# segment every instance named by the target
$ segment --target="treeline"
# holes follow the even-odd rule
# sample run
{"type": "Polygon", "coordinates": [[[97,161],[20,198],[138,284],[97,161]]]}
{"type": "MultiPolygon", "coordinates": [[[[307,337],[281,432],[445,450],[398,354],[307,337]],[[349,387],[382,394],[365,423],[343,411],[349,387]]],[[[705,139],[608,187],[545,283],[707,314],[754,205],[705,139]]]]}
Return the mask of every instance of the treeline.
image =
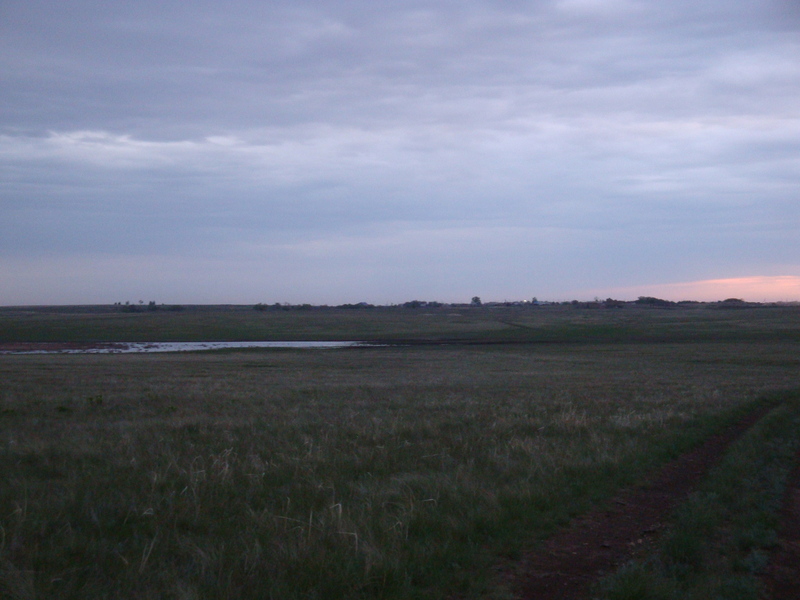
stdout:
{"type": "Polygon", "coordinates": [[[381,308],[432,309],[444,307],[457,308],[481,307],[488,308],[513,307],[535,307],[560,306],[589,309],[621,309],[627,306],[664,309],[693,306],[705,306],[715,308],[736,308],[762,306],[762,304],[747,302],[741,299],[733,298],[715,302],[685,301],[672,301],[650,296],[642,296],[632,301],[614,299],[609,297],[604,300],[597,298],[591,301],[572,300],[568,301],[539,301],[534,296],[533,300],[493,302],[483,302],[476,296],[468,303],[445,303],[437,301],[413,300],[399,304],[375,305],[367,302],[351,303],[336,305],[323,305],[279,303],[258,303],[252,307],[257,311],[279,311],[325,309],[340,309],[359,310],[381,308]]]}
{"type": "Polygon", "coordinates": [[[124,302],[116,302],[114,306],[118,307],[121,312],[133,313],[140,312],[154,312],[159,310],[178,311],[184,310],[182,305],[159,305],[154,301],[149,301],[145,306],[144,301],[140,300],[137,304],[133,304],[128,301],[124,302]]]}

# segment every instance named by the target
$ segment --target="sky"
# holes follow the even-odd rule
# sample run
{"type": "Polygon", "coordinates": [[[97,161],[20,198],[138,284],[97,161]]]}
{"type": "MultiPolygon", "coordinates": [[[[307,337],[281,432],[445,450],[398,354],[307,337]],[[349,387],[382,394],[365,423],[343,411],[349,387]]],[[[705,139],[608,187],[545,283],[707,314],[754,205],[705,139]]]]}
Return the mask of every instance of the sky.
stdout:
{"type": "Polygon", "coordinates": [[[0,19],[0,305],[134,303],[401,303],[412,299],[464,302],[477,295],[485,301],[658,297],[673,299],[800,300],[800,4],[794,0],[496,0],[316,0],[181,0],[1,0],[0,19]]]}

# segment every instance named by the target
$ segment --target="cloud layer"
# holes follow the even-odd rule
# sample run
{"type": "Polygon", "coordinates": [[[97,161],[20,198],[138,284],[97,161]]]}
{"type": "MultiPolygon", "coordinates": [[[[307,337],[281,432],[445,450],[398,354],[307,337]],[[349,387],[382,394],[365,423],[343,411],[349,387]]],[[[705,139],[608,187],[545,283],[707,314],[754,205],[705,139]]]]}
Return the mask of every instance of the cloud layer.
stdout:
{"type": "Polygon", "coordinates": [[[579,0],[511,2],[256,2],[212,3],[76,1],[64,4],[13,0],[0,7],[0,90],[5,98],[0,124],[0,304],[106,302],[143,298],[167,302],[399,302],[414,297],[444,300],[568,297],[588,290],[631,288],[672,282],[800,275],[800,113],[796,100],[800,85],[800,11],[793,2],[648,2],[632,0],[579,0]]]}

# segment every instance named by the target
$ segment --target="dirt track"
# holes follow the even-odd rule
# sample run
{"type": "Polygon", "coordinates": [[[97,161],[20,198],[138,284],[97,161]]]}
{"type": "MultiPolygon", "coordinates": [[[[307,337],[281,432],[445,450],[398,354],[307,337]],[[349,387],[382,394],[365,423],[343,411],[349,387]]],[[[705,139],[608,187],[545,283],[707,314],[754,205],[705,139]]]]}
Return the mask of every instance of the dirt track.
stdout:
{"type": "Polygon", "coordinates": [[[768,597],[777,600],[795,600],[800,598],[800,453],[798,453],[793,471],[788,484],[781,516],[782,522],[779,532],[778,543],[772,555],[770,565],[762,580],[768,593],[768,597]]]}
{"type": "MultiPolygon", "coordinates": [[[[609,509],[588,514],[578,519],[567,528],[548,540],[543,547],[524,556],[519,564],[505,575],[520,600],[577,600],[588,597],[589,587],[646,546],[652,544],[675,507],[684,500],[706,474],[721,458],[730,444],[761,418],[770,407],[764,407],[694,449],[668,464],[643,486],[623,491],[613,500],[609,509]]],[[[796,509],[800,508],[800,488],[795,496],[796,509]]],[[[774,596],[780,598],[800,598],[793,596],[774,596]]],[[[795,552],[800,550],[795,543],[795,552]]],[[[800,558],[799,552],[793,560],[800,558]]]]}

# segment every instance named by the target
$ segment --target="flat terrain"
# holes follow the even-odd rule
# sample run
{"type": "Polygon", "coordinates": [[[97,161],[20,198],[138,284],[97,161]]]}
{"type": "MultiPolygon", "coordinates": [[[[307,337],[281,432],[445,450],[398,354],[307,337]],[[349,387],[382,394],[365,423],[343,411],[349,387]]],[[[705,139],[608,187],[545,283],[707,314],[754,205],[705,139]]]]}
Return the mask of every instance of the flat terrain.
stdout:
{"type": "Polygon", "coordinates": [[[125,312],[120,306],[0,308],[0,342],[73,342],[333,340],[492,343],[515,342],[644,342],[794,341],[800,343],[800,306],[774,306],[733,308],[712,304],[665,309],[633,306],[617,309],[592,309],[558,305],[539,307],[499,306],[495,307],[451,306],[411,309],[396,307],[364,309],[317,308],[255,311],[250,306],[184,307],[179,312],[164,308],[155,311],[125,312]]]}
{"type": "Polygon", "coordinates": [[[13,598],[375,598],[510,597],[496,567],[521,559],[578,516],[608,504],[620,488],[631,486],[764,403],[768,393],[800,387],[800,311],[793,307],[725,310],[695,306],[681,309],[473,308],[257,311],[235,307],[128,313],[103,310],[0,309],[0,343],[228,340],[374,340],[406,342],[398,346],[328,350],[258,350],[156,355],[1,355],[0,362],[0,593],[13,598]]]}

